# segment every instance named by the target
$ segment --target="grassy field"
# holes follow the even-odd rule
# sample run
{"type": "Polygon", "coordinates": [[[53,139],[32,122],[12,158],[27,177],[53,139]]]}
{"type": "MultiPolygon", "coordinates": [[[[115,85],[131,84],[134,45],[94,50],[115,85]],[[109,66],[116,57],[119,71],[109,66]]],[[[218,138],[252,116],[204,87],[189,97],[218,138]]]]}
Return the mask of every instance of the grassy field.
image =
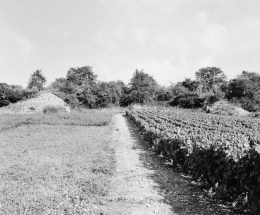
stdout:
{"type": "Polygon", "coordinates": [[[0,214],[78,214],[99,214],[98,205],[102,203],[102,197],[106,195],[110,187],[110,179],[115,167],[113,152],[109,146],[111,127],[106,125],[110,124],[112,113],[106,112],[97,112],[77,113],[58,115],[29,115],[17,116],[9,115],[1,116],[0,125],[0,214]]]}
{"type": "Polygon", "coordinates": [[[83,112],[73,111],[69,114],[64,113],[58,114],[28,114],[20,115],[16,114],[10,115],[9,114],[5,115],[0,115],[0,132],[6,130],[24,125],[35,125],[40,124],[55,125],[63,125],[86,126],[103,126],[108,125],[111,121],[111,117],[113,113],[112,111],[100,111],[96,110],[94,111],[87,111],[83,112]]]}

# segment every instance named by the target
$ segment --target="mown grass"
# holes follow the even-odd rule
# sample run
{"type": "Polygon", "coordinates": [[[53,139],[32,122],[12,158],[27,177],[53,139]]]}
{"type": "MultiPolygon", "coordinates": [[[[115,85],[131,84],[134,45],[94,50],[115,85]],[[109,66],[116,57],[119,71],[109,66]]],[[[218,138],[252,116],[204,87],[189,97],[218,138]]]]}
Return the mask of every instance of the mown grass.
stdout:
{"type": "Polygon", "coordinates": [[[109,146],[111,127],[102,125],[107,125],[111,119],[111,113],[105,113],[97,112],[95,113],[74,113],[67,115],[43,115],[5,116],[0,119],[0,154],[0,214],[8,214],[17,215],[24,214],[28,215],[47,214],[101,214],[97,206],[102,203],[102,197],[105,196],[110,188],[110,179],[115,167],[113,152],[109,146]]]}
{"type": "Polygon", "coordinates": [[[21,115],[23,114],[8,114],[0,116],[0,132],[6,130],[24,125],[35,125],[39,124],[58,125],[63,125],[86,126],[104,126],[108,125],[111,121],[112,116],[113,112],[111,111],[87,111],[83,112],[73,111],[69,114],[64,113],[56,114],[27,114],[21,115]]]}

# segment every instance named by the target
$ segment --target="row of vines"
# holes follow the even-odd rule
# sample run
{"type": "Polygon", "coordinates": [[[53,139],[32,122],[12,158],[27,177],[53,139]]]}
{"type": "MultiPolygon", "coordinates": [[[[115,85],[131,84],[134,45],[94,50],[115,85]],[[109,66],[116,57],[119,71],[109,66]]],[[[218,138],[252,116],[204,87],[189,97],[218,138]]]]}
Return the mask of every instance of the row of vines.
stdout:
{"type": "Polygon", "coordinates": [[[227,117],[189,111],[185,110],[165,110],[144,109],[140,110],[128,110],[126,114],[139,128],[143,134],[145,138],[157,152],[162,154],[166,158],[174,164],[182,167],[184,171],[192,175],[195,180],[202,180],[215,189],[220,191],[233,202],[239,201],[242,195],[245,200],[244,204],[251,205],[254,211],[258,207],[260,196],[260,120],[235,117],[227,117]]]}

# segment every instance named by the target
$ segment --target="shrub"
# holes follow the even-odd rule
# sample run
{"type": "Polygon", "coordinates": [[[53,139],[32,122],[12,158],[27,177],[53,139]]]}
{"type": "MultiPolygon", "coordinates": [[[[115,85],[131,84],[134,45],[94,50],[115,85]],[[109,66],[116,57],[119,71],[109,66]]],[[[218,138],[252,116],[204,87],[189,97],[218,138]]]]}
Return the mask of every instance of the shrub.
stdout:
{"type": "Polygon", "coordinates": [[[7,100],[0,100],[0,107],[6,106],[10,104],[11,103],[7,100]]]}
{"type": "Polygon", "coordinates": [[[206,94],[203,96],[202,97],[204,100],[204,104],[207,105],[211,105],[220,100],[221,98],[222,97],[217,94],[206,94]]]}
{"type": "Polygon", "coordinates": [[[33,98],[37,97],[37,96],[39,92],[37,89],[26,89],[23,91],[23,95],[22,100],[30,99],[33,98]]]}
{"type": "Polygon", "coordinates": [[[74,108],[80,105],[80,101],[79,103],[77,96],[74,94],[68,94],[64,100],[67,104],[68,104],[73,108],[74,108]]]}
{"type": "Polygon", "coordinates": [[[38,92],[38,90],[28,89],[24,89],[20,86],[16,85],[9,85],[5,83],[0,83],[0,107],[6,106],[10,104],[11,103],[15,103],[21,100],[23,100],[31,98],[35,96],[38,92]]]}
{"type": "Polygon", "coordinates": [[[51,114],[58,113],[62,113],[66,112],[66,109],[62,106],[46,106],[44,107],[42,112],[45,114],[51,114]]]}
{"type": "Polygon", "coordinates": [[[205,100],[205,98],[201,98],[197,93],[185,93],[175,97],[169,104],[171,105],[169,106],[179,106],[183,108],[199,108],[203,107],[203,103],[205,100]]]}
{"type": "Polygon", "coordinates": [[[242,108],[250,112],[255,112],[260,111],[260,103],[259,105],[258,101],[248,98],[244,98],[241,100],[242,106],[242,108]]]}

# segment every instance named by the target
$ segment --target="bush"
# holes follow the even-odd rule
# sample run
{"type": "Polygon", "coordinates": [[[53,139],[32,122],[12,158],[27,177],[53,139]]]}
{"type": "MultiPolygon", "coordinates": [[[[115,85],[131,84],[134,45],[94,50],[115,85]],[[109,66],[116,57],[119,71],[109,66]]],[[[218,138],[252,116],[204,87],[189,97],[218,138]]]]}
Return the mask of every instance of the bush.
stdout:
{"type": "Polygon", "coordinates": [[[76,106],[80,106],[80,102],[78,100],[77,96],[74,94],[68,94],[64,100],[67,104],[68,104],[73,108],[78,107],[76,106]]]}
{"type": "Polygon", "coordinates": [[[35,97],[35,96],[38,92],[38,90],[28,89],[24,89],[20,86],[16,85],[9,85],[5,83],[0,83],[0,107],[6,106],[10,104],[11,103],[15,103],[21,100],[29,99],[30,98],[35,97]]]}
{"type": "Polygon", "coordinates": [[[255,112],[260,111],[260,104],[257,104],[259,103],[255,100],[248,98],[244,98],[241,100],[242,106],[242,108],[250,112],[255,112]]]}
{"type": "Polygon", "coordinates": [[[0,107],[6,106],[10,104],[11,103],[7,100],[0,100],[0,107]]]}
{"type": "Polygon", "coordinates": [[[201,98],[197,93],[186,93],[175,97],[169,104],[171,105],[169,106],[178,106],[184,108],[199,108],[203,107],[203,104],[205,100],[205,98],[201,98]]]}
{"type": "Polygon", "coordinates": [[[26,89],[23,91],[23,95],[22,100],[30,99],[33,98],[37,97],[37,96],[39,92],[37,89],[26,89]]]}
{"type": "Polygon", "coordinates": [[[207,105],[211,105],[220,100],[221,98],[221,96],[217,94],[206,94],[203,96],[202,97],[204,100],[204,104],[207,105]]]}
{"type": "Polygon", "coordinates": [[[62,113],[66,112],[66,109],[62,106],[56,106],[58,107],[54,106],[48,106],[44,107],[42,112],[45,114],[49,114],[62,113]]]}

